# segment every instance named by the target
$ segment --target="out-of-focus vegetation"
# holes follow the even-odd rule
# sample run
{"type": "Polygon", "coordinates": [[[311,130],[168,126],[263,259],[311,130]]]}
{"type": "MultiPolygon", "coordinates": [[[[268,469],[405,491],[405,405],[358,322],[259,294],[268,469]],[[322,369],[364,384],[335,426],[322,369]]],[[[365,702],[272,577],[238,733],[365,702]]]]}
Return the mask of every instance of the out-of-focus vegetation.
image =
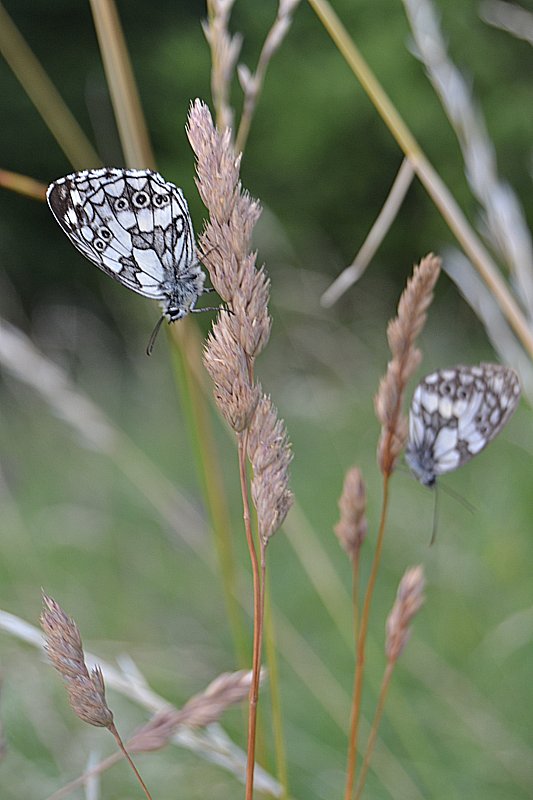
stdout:
{"type": "MultiPolygon", "coordinates": [[[[368,571],[382,489],[374,458],[378,432],[371,402],[387,360],[385,329],[412,263],[429,250],[444,252],[453,236],[416,180],[392,228],[362,280],[331,310],[320,309],[320,294],[355,254],[383,203],[403,156],[307,3],[301,3],[284,45],[273,59],[257,109],[242,166],[243,184],[265,207],[256,242],[272,280],[274,334],[257,368],[287,424],[294,447],[293,485],[298,507],[269,546],[270,589],[278,631],[282,699],[291,794],[297,799],[342,796],[352,670],[349,566],[332,533],[344,471],[357,462],[368,481],[370,531],[362,578],[368,571]],[[329,566],[339,577],[317,586],[329,566]]],[[[181,508],[165,519],[150,486],[141,492],[117,462],[84,446],[41,397],[6,371],[0,391],[1,608],[34,623],[38,619],[41,585],[74,615],[91,650],[107,660],[128,652],[154,689],[177,706],[236,663],[219,583],[208,564],[215,559],[193,454],[163,335],[150,360],[143,353],[157,309],[109,280],[73,250],[44,205],[0,189],[0,315],[22,329],[48,358],[60,365],[80,392],[87,394],[196,508],[205,524],[185,530],[197,551],[184,544],[181,508]]],[[[434,496],[400,471],[393,479],[391,516],[371,623],[364,715],[371,718],[383,665],[383,626],[401,575],[409,564],[424,563],[428,582],[427,601],[394,677],[366,796],[378,798],[531,797],[531,689],[531,414],[525,403],[491,449],[445,481],[475,506],[474,514],[443,493],[439,496],[437,544],[429,550],[434,496]]],[[[210,57],[200,25],[205,13],[203,2],[118,3],[160,172],[183,188],[198,232],[204,211],[195,189],[193,157],[184,132],[188,104],[194,97],[209,99],[210,57]]],[[[5,800],[43,798],[84,770],[89,752],[110,753],[113,742],[70,716],[58,679],[30,648],[3,634],[0,642],[3,681],[0,713],[7,742],[0,782],[5,800]]],[[[531,180],[531,47],[481,22],[477,3],[448,0],[437,5],[453,59],[469,75],[495,145],[500,171],[520,195],[529,222],[533,219],[531,180]]],[[[458,145],[421,66],[409,51],[410,31],[401,3],[337,0],[336,10],[432,161],[472,221],[478,212],[468,190],[458,145]]],[[[82,3],[11,1],[4,4],[106,164],[123,164],[89,7],[82,3]]],[[[4,62],[0,68],[1,167],[48,182],[72,168],[4,62]]],[[[424,372],[448,364],[495,359],[480,322],[443,275],[423,338],[424,372]]],[[[236,796],[242,788],[228,773],[185,751],[169,748],[137,760],[156,797],[174,796],[178,785],[184,798],[236,796]]],[[[277,3],[239,0],[231,25],[244,36],[241,60],[253,67],[277,3]]],[[[241,526],[236,457],[223,425],[215,422],[239,565],[248,570],[241,526]]],[[[130,775],[121,764],[103,776],[101,797],[133,797],[130,775]]],[[[111,695],[118,726],[127,733],[144,719],[142,711],[119,695],[111,695]]],[[[222,721],[235,740],[245,747],[242,715],[233,709],[222,721]]],[[[266,735],[258,758],[275,773],[270,736],[266,735]]],[[[265,732],[270,726],[268,687],[261,700],[265,732]]],[[[236,84],[233,99],[238,109],[241,95],[236,84]]],[[[204,332],[210,319],[196,318],[204,332]]]]}

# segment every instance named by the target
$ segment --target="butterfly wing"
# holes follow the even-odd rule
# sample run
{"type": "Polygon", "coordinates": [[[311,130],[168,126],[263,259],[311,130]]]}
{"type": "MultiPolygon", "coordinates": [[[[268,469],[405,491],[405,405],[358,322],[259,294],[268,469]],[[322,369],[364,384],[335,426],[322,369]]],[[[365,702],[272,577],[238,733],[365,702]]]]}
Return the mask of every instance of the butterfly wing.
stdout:
{"type": "Polygon", "coordinates": [[[508,421],[517,407],[520,394],[519,380],[514,370],[500,365],[482,364],[474,367],[459,366],[438,371],[425,377],[415,391],[410,413],[409,439],[406,451],[406,460],[414,474],[424,485],[433,486],[437,476],[453,470],[464,464],[483,449],[501,430],[508,421]]]}
{"type": "Polygon", "coordinates": [[[182,275],[187,276],[191,266],[196,264],[194,237],[187,204],[181,190],[165,180],[157,173],[145,170],[129,170],[107,168],[74,173],[52,183],[48,188],[47,199],[55,218],[74,246],[101,270],[132,290],[147,297],[164,300],[174,288],[182,275]]]}

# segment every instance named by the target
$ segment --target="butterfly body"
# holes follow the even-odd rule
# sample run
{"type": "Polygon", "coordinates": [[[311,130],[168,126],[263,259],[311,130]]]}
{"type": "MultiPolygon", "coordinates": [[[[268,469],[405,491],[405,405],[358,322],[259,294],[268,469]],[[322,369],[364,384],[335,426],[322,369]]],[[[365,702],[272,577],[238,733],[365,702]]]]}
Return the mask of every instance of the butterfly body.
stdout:
{"type": "Polygon", "coordinates": [[[177,321],[193,310],[199,297],[204,291],[205,276],[201,269],[197,258],[192,224],[186,201],[181,190],[151,170],[134,170],[114,168],[104,168],[73,173],[50,184],[47,193],[48,203],[57,221],[74,246],[102,271],[136,293],[159,301],[165,317],[171,322],[177,321]]]}
{"type": "Polygon", "coordinates": [[[461,365],[437,371],[425,377],[417,387],[414,394],[409,415],[409,435],[405,458],[408,465],[415,476],[424,486],[433,487],[438,476],[461,466],[482,450],[501,430],[515,411],[520,397],[520,385],[516,372],[511,368],[493,364],[482,364],[470,367],[461,365]]]}

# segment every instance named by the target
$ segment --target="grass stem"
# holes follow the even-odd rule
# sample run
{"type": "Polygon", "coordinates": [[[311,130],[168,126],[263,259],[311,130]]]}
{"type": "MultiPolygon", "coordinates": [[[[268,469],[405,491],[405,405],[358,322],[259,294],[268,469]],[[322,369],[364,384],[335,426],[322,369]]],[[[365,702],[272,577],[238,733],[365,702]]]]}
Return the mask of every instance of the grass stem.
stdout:
{"type": "Polygon", "coordinates": [[[147,800],[152,800],[152,797],[142,778],[131,757],[123,743],[121,738],[114,724],[113,724],[108,728],[114,737],[118,746],[131,767],[144,792],[147,800]]]}
{"type": "Polygon", "coordinates": [[[354,800],[359,800],[362,794],[371,758],[375,745],[377,734],[385,703],[393,672],[394,662],[389,661],[387,664],[380,690],[377,707],[375,712],[359,777],[355,794],[354,800]]]}
{"type": "Polygon", "coordinates": [[[176,380],[184,410],[188,420],[188,429],[211,523],[222,583],[225,604],[233,640],[237,664],[241,668],[245,668],[248,662],[243,622],[235,592],[237,581],[231,534],[231,525],[224,487],[222,483],[222,470],[216,446],[207,402],[202,384],[197,370],[201,363],[200,338],[197,326],[191,320],[182,320],[179,324],[169,328],[174,341],[173,358],[176,380]]]}
{"type": "Polygon", "coordinates": [[[419,179],[438,209],[446,223],[490,290],[507,320],[528,353],[533,357],[533,333],[522,311],[493,259],[473,229],[447,186],[429,161],[401,116],[359,51],[340,20],[327,0],[307,0],[313,9],[373,103],[386,125],[409,160],[419,179]]]}
{"type": "MultiPolygon", "coordinates": [[[[357,756],[356,745],[358,718],[354,701],[356,695],[357,683],[357,669],[354,673],[354,682],[352,698],[352,705],[350,719],[350,729],[348,746],[346,782],[345,789],[345,800],[350,800],[352,795],[355,777],[356,757],[357,756]]],[[[360,579],[359,575],[360,559],[360,551],[359,549],[352,563],[352,599],[353,621],[353,634],[355,647],[357,648],[359,625],[359,597],[360,579]]]]}
{"type": "Polygon", "coordinates": [[[246,537],[252,569],[253,589],[253,645],[252,668],[252,680],[250,688],[248,731],[246,789],[245,800],[253,800],[253,779],[254,775],[258,701],[261,660],[262,624],[264,601],[263,583],[261,571],[264,577],[264,558],[260,569],[252,530],[247,473],[247,445],[248,433],[245,429],[238,437],[239,472],[243,507],[243,517],[246,537]]]}
{"type": "MultiPolygon", "coordinates": [[[[356,755],[357,749],[358,731],[361,712],[361,702],[364,670],[366,642],[372,598],[380,562],[388,508],[390,475],[385,473],[383,483],[383,499],[377,540],[370,574],[365,594],[357,642],[356,669],[352,713],[353,721],[350,742],[350,747],[356,755]]],[[[352,780],[355,776],[355,770],[352,780]]]]}

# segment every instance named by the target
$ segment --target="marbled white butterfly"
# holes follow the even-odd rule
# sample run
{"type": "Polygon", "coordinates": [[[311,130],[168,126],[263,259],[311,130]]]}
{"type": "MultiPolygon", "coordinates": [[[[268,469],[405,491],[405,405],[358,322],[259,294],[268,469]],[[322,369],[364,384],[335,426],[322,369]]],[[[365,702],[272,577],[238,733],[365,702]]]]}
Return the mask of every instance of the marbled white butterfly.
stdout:
{"type": "Polygon", "coordinates": [[[513,369],[499,365],[483,363],[478,366],[457,366],[435,372],[425,377],[415,390],[409,416],[409,434],[405,457],[408,465],[415,476],[424,486],[433,487],[437,477],[461,466],[482,450],[502,429],[517,408],[521,390],[517,374],[513,369]]]}
{"type": "Polygon", "coordinates": [[[205,276],[198,263],[191,219],[182,191],[159,174],[149,170],[104,168],[73,173],[50,184],[47,193],[48,203],[57,221],[74,246],[100,269],[125,286],[142,295],[160,301],[163,313],[151,339],[150,349],[160,324],[165,316],[171,323],[194,311],[199,296],[208,290],[204,289],[205,276]]]}

